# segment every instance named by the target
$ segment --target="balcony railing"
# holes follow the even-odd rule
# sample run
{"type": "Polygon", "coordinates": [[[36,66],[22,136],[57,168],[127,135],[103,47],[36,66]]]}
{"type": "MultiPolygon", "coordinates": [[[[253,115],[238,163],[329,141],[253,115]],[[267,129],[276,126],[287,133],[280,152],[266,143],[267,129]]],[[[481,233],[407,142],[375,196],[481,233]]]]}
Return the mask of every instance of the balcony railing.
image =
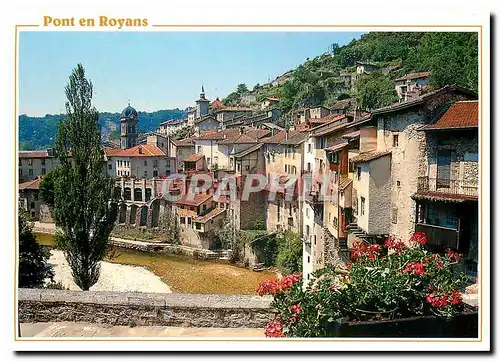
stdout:
{"type": "Polygon", "coordinates": [[[423,232],[426,236],[427,240],[427,244],[431,246],[438,246],[444,248],[459,249],[459,231],[452,229],[428,224],[418,223],[416,226],[416,232],[423,232]]]}
{"type": "Polygon", "coordinates": [[[474,196],[478,195],[478,181],[468,181],[459,179],[441,178],[418,177],[417,191],[427,192],[427,191],[458,195],[474,196]]]}

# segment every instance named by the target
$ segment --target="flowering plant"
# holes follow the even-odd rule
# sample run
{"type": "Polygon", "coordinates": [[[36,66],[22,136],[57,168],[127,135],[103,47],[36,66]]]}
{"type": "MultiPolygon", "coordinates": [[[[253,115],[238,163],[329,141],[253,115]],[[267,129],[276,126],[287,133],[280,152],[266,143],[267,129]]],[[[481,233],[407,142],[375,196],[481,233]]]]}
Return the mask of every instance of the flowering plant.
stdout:
{"type": "Polygon", "coordinates": [[[272,307],[276,310],[276,317],[266,326],[266,335],[272,337],[301,336],[299,337],[327,336],[331,323],[340,318],[346,318],[351,321],[394,317],[406,317],[418,315],[435,315],[447,319],[451,318],[463,310],[462,298],[459,291],[463,286],[466,279],[465,275],[456,271],[454,265],[462,258],[458,253],[448,250],[445,255],[431,253],[424,248],[426,241],[424,233],[415,233],[407,243],[388,238],[383,245],[362,243],[356,243],[351,250],[351,262],[343,268],[330,269],[326,268],[313,273],[313,279],[303,288],[300,274],[293,274],[280,279],[265,281],[259,286],[258,295],[273,295],[272,307]]]}

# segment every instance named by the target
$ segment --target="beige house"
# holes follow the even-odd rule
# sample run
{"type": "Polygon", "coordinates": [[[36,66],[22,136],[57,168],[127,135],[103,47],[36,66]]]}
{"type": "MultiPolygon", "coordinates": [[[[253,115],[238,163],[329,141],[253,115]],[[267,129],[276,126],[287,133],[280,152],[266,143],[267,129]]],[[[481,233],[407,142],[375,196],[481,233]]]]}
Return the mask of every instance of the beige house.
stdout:
{"type": "Polygon", "coordinates": [[[29,180],[33,180],[44,175],[57,165],[59,164],[59,160],[56,156],[54,147],[43,151],[19,151],[18,156],[18,170],[19,182],[25,182],[29,180]]]}
{"type": "Polygon", "coordinates": [[[219,124],[223,124],[237,117],[244,116],[252,116],[252,109],[248,107],[238,106],[234,107],[221,107],[214,111],[217,120],[219,124]]]}
{"type": "Polygon", "coordinates": [[[261,110],[263,110],[279,105],[280,99],[275,97],[265,97],[261,103],[261,110]]]}
{"type": "Polygon", "coordinates": [[[187,138],[182,140],[172,139],[170,141],[170,150],[169,154],[171,155],[171,163],[172,173],[178,173],[183,171],[184,167],[184,158],[194,154],[194,144],[191,138],[187,138]]]}

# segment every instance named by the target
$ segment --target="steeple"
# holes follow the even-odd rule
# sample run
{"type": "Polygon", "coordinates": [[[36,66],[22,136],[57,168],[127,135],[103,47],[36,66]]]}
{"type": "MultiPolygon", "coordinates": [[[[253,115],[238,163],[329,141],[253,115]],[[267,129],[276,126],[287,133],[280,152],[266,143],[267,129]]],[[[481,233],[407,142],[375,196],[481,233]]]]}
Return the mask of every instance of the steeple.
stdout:
{"type": "Polygon", "coordinates": [[[202,83],[200,97],[201,99],[205,99],[205,93],[203,84],[202,83]]]}

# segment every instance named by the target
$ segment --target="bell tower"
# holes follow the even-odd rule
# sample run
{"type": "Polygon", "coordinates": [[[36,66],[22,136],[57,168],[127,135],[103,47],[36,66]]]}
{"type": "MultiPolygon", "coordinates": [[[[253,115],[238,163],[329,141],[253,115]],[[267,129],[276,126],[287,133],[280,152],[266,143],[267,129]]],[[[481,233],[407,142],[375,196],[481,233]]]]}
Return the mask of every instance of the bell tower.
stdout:
{"type": "Polygon", "coordinates": [[[200,97],[196,102],[196,118],[199,118],[203,116],[208,114],[209,102],[209,100],[205,98],[204,86],[202,84],[201,90],[200,97]]]}
{"type": "Polygon", "coordinates": [[[138,113],[128,102],[128,106],[122,111],[120,118],[121,134],[121,149],[131,148],[137,145],[138,127],[138,113]]]}

